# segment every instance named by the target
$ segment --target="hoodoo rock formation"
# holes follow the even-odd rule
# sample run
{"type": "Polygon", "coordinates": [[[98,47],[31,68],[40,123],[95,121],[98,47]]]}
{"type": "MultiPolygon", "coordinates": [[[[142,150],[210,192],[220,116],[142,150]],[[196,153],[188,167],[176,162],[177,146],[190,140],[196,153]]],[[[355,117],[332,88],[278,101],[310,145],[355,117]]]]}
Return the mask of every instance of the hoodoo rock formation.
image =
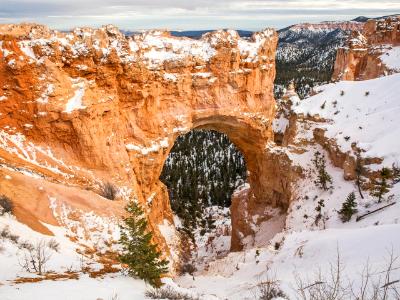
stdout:
{"type": "Polygon", "coordinates": [[[400,45],[400,17],[391,17],[381,20],[367,20],[362,31],[354,31],[346,47],[340,48],[337,53],[332,80],[366,80],[375,78],[399,70],[393,70],[390,65],[385,61],[384,57],[390,55],[393,48],[400,45]]]}
{"type": "Polygon", "coordinates": [[[127,199],[136,199],[144,205],[158,242],[168,250],[167,244],[157,226],[166,222],[172,225],[173,221],[166,188],[159,179],[164,162],[178,135],[199,128],[213,129],[227,134],[233,143],[244,153],[249,173],[249,188],[238,201],[245,203],[246,210],[233,211],[233,249],[240,249],[240,239],[251,232],[251,223],[265,219],[263,212],[268,206],[285,208],[289,205],[291,180],[289,160],[284,155],[268,150],[267,143],[274,140],[271,125],[275,112],[275,101],[273,97],[277,33],[269,29],[254,34],[250,40],[241,39],[235,31],[218,31],[206,34],[199,40],[172,37],[168,32],[150,31],[130,37],[125,36],[112,25],[97,29],[79,28],[67,33],[56,32],[40,24],[0,25],[0,162],[6,171],[0,171],[1,193],[9,195],[16,202],[16,216],[33,228],[43,227],[39,221],[55,225],[63,207],[77,208],[108,216],[119,216],[127,199]],[[118,188],[118,201],[109,202],[96,194],[101,183],[110,182],[118,188]]]}

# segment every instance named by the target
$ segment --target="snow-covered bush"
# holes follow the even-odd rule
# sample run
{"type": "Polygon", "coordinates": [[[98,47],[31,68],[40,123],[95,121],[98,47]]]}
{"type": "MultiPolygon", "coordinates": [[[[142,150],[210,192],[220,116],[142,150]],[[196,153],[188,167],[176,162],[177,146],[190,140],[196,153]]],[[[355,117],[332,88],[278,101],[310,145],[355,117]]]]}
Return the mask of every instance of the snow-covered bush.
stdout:
{"type": "Polygon", "coordinates": [[[284,299],[289,299],[286,294],[282,291],[277,280],[275,279],[268,279],[264,281],[261,281],[258,285],[257,283],[256,289],[254,293],[255,299],[262,300],[284,299]]]}
{"type": "Polygon", "coordinates": [[[37,273],[41,276],[46,270],[46,266],[52,255],[51,252],[52,250],[47,242],[43,239],[39,241],[34,245],[28,243],[24,249],[23,255],[19,262],[21,267],[26,271],[33,273],[37,273]]]}
{"type": "Polygon", "coordinates": [[[106,183],[101,185],[100,190],[100,195],[105,198],[111,200],[115,200],[118,190],[112,183],[108,182],[106,183]]]}
{"type": "Polygon", "coordinates": [[[60,250],[60,244],[54,239],[50,239],[52,240],[49,240],[47,244],[49,248],[56,252],[59,252],[60,250]]]}
{"type": "Polygon", "coordinates": [[[196,300],[200,298],[194,296],[174,289],[170,286],[154,289],[150,289],[146,291],[145,296],[151,299],[158,299],[177,300],[196,300]]]}
{"type": "Polygon", "coordinates": [[[13,204],[10,198],[6,197],[8,196],[1,195],[0,198],[0,216],[5,214],[6,213],[12,213],[13,211],[13,204]]]}
{"type": "Polygon", "coordinates": [[[301,275],[296,275],[297,291],[297,295],[296,299],[309,300],[400,300],[400,281],[393,277],[394,273],[399,267],[399,257],[394,255],[393,252],[389,253],[389,257],[386,265],[383,270],[371,270],[371,266],[368,262],[364,267],[360,277],[349,279],[344,274],[345,265],[341,262],[338,250],[337,258],[335,263],[331,263],[328,271],[324,272],[320,270],[310,279],[304,279],[301,275]]]}
{"type": "Polygon", "coordinates": [[[3,239],[7,239],[11,241],[12,243],[17,244],[18,244],[19,240],[20,237],[18,235],[12,234],[8,226],[5,226],[4,228],[0,230],[0,238],[3,239]]]}
{"type": "Polygon", "coordinates": [[[196,271],[196,268],[194,264],[191,263],[188,263],[184,264],[181,268],[181,274],[183,274],[187,273],[191,275],[196,271]]]}

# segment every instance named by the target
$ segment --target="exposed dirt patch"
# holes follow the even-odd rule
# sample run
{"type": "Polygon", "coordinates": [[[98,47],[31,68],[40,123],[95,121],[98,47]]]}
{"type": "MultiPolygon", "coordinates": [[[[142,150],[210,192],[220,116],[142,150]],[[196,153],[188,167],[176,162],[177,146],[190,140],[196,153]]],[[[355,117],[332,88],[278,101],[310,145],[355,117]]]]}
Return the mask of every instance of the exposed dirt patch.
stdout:
{"type": "Polygon", "coordinates": [[[77,272],[67,272],[62,274],[54,273],[47,273],[39,277],[19,277],[11,282],[15,284],[31,283],[42,282],[40,281],[50,280],[54,281],[67,280],[73,279],[78,280],[79,278],[79,273],[77,272]]]}

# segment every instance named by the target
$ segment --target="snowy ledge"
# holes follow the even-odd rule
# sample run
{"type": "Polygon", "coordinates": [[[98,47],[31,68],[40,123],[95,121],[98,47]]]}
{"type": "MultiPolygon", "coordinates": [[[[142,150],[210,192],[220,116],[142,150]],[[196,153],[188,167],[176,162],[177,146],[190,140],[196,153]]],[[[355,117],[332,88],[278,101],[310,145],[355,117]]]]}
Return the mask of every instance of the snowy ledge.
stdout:
{"type": "Polygon", "coordinates": [[[392,75],[371,80],[352,82],[354,81],[344,81],[329,84],[319,87],[319,94],[298,102],[294,107],[294,113],[314,116],[318,115],[321,119],[331,120],[320,126],[325,132],[325,136],[336,140],[337,144],[344,153],[352,151],[352,143],[364,150],[362,155],[366,157],[378,157],[384,159],[383,165],[390,167],[394,164],[400,164],[400,123],[398,117],[400,110],[400,103],[399,99],[400,91],[400,74],[392,75]]]}
{"type": "MultiPolygon", "coordinates": [[[[50,31],[51,36],[47,38],[39,38],[34,35],[29,39],[18,42],[19,47],[30,63],[41,64],[44,58],[53,56],[57,51],[61,51],[63,57],[79,58],[101,53],[101,62],[105,63],[112,52],[116,52],[122,63],[128,64],[141,60],[151,70],[159,69],[166,62],[180,62],[187,59],[208,62],[217,54],[220,45],[236,48],[241,55],[244,62],[255,62],[259,60],[260,49],[264,46],[265,42],[274,37],[276,31],[268,28],[256,33],[249,39],[241,38],[235,30],[222,30],[205,33],[199,40],[182,37],[176,37],[165,31],[151,30],[129,37],[124,36],[116,27],[105,26],[98,29],[84,28],[77,28],[68,33],[62,33],[55,31],[50,31]],[[34,51],[35,47],[40,47],[40,54],[34,51]],[[105,41],[98,38],[106,36],[105,41]],[[64,57],[64,52],[69,54],[64,57]]],[[[9,51],[0,45],[4,56],[13,54],[9,51]]],[[[83,70],[87,67],[83,66],[83,70]]]]}

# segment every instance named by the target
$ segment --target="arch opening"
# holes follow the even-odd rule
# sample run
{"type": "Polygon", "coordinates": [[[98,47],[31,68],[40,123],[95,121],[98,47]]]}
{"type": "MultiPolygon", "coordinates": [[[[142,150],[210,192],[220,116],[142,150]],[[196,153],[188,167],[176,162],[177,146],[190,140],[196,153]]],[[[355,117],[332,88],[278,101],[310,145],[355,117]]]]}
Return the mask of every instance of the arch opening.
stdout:
{"type": "MultiPolygon", "coordinates": [[[[200,130],[212,130],[226,135],[230,142],[235,145],[246,163],[246,180],[247,184],[233,194],[231,208],[220,212],[231,218],[231,234],[227,238],[231,247],[225,253],[232,251],[239,251],[246,247],[257,247],[256,234],[255,228],[279,215],[285,216],[291,197],[291,188],[290,184],[292,175],[290,161],[286,154],[268,150],[268,141],[274,140],[269,127],[269,122],[261,113],[259,117],[256,113],[245,113],[239,116],[213,111],[200,110],[191,115],[191,121],[185,132],[200,130]]],[[[175,224],[176,229],[182,227],[179,220],[174,219],[172,212],[170,199],[174,196],[168,190],[168,184],[163,183],[162,173],[164,165],[176,141],[183,132],[178,130],[177,133],[172,126],[169,138],[169,147],[162,152],[156,172],[155,185],[148,185],[145,194],[147,199],[158,199],[162,201],[151,201],[150,219],[155,220],[154,225],[157,226],[167,220],[169,224],[175,224]]],[[[190,253],[190,247],[180,245],[176,248],[177,244],[164,235],[158,237],[160,241],[164,241],[165,249],[176,249],[175,254],[190,253]]],[[[182,257],[176,258],[178,270],[185,261],[182,257]]]]}
{"type": "MultiPolygon", "coordinates": [[[[177,138],[164,164],[160,179],[167,187],[170,204],[175,216],[175,223],[183,238],[190,249],[191,254],[195,256],[200,263],[225,254],[229,252],[231,247],[231,224],[230,213],[231,199],[235,190],[246,186],[247,176],[247,170],[245,158],[241,152],[229,138],[226,134],[219,131],[198,127],[177,138]]],[[[187,263],[190,258],[186,256],[183,263],[187,263]]]]}
{"type": "Polygon", "coordinates": [[[231,203],[231,197],[235,189],[245,183],[246,179],[246,162],[241,152],[237,148],[229,139],[227,135],[213,130],[195,129],[187,133],[178,137],[166,160],[161,174],[160,179],[168,188],[171,207],[176,214],[183,217],[189,208],[184,206],[184,202],[190,201],[197,202],[192,205],[198,204],[201,207],[215,206],[230,207],[231,203]]]}

